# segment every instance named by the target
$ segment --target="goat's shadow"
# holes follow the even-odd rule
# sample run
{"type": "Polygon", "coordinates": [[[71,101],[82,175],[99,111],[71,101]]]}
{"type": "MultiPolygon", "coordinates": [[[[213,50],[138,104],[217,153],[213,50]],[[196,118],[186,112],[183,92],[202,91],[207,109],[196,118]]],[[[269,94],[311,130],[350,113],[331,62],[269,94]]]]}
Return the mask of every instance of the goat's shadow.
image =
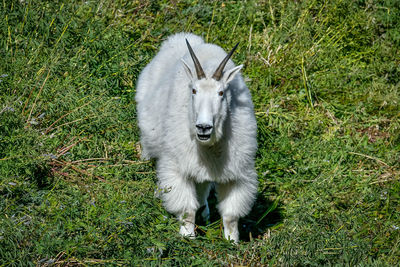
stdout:
{"type": "MultiPolygon", "coordinates": [[[[281,209],[278,200],[273,201],[269,199],[265,198],[264,194],[260,193],[258,195],[254,205],[251,211],[248,215],[243,218],[239,219],[239,226],[240,240],[245,241],[250,241],[251,238],[261,238],[267,231],[267,229],[272,227],[282,222],[283,218],[281,209]]],[[[216,207],[218,203],[216,195],[214,188],[210,193],[208,200],[210,211],[210,216],[208,224],[212,224],[220,219],[220,216],[216,207]]],[[[202,209],[200,209],[196,214],[196,225],[203,226],[207,227],[207,223],[203,220],[201,215],[202,209]]],[[[198,234],[202,235],[205,233],[198,232],[198,234]]]]}

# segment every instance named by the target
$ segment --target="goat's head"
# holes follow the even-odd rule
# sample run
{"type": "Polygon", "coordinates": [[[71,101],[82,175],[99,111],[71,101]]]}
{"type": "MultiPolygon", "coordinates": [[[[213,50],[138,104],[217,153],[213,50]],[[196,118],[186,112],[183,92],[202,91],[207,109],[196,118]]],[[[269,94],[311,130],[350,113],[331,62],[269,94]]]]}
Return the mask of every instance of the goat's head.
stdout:
{"type": "Polygon", "coordinates": [[[211,145],[218,141],[222,136],[223,130],[223,124],[227,116],[230,99],[228,89],[228,85],[244,65],[237,66],[231,69],[224,71],[225,66],[237,47],[238,43],[222,61],[216,69],[212,77],[206,77],[206,76],[200,63],[188,41],[186,40],[187,46],[194,64],[196,75],[186,62],[182,60],[186,72],[191,81],[189,88],[191,95],[191,110],[190,115],[191,117],[192,129],[195,134],[198,141],[204,145],[211,145]]]}

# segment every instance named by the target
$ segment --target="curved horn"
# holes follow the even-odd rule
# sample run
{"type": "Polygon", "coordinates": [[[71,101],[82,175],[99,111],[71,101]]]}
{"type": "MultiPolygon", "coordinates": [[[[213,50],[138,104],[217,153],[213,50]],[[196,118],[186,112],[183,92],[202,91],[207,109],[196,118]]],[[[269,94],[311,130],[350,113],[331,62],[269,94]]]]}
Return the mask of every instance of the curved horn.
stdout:
{"type": "Polygon", "coordinates": [[[222,61],[216,70],[212,77],[213,78],[218,81],[222,78],[223,74],[223,71],[229,59],[232,55],[233,53],[236,49],[239,43],[237,43],[234,47],[229,53],[222,61]]]}
{"type": "Polygon", "coordinates": [[[185,39],[191,56],[194,63],[195,68],[196,70],[197,76],[199,80],[206,77],[204,72],[201,66],[199,61],[191,47],[187,39],[185,39]]]}

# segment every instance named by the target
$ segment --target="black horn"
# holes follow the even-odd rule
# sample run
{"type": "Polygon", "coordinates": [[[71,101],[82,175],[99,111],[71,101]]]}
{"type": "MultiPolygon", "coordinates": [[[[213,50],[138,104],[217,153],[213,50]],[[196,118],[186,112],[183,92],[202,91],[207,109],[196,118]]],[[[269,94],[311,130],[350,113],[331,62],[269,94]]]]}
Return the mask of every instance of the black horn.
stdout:
{"type": "Polygon", "coordinates": [[[236,49],[239,44],[238,42],[229,53],[222,61],[216,70],[212,77],[213,78],[218,81],[221,79],[223,75],[223,71],[229,59],[232,55],[236,49]]]}
{"type": "Polygon", "coordinates": [[[197,76],[199,80],[206,77],[204,72],[201,66],[199,61],[194,52],[187,39],[185,39],[191,56],[194,63],[195,68],[196,70],[197,76]]]}

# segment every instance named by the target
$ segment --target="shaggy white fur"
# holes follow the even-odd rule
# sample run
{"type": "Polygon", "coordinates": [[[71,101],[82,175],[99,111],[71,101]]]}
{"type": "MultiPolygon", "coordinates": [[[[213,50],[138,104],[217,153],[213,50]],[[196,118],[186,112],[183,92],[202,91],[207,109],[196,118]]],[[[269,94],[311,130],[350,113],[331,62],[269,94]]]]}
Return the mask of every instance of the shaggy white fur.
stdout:
{"type": "Polygon", "coordinates": [[[212,77],[216,69],[227,54],[220,46],[206,43],[198,36],[188,33],[178,33],[168,38],[163,44],[159,52],[140,74],[137,86],[136,98],[138,115],[138,122],[141,132],[142,158],[157,158],[157,174],[159,182],[160,196],[167,211],[176,215],[181,222],[180,234],[195,237],[195,213],[202,206],[206,206],[202,215],[208,217],[207,198],[213,183],[217,193],[219,211],[223,219],[225,238],[239,242],[238,219],[249,212],[255,199],[258,181],[254,166],[254,158],[257,147],[256,136],[257,127],[250,93],[240,73],[241,66],[236,67],[230,59],[226,65],[222,78],[218,81],[212,77]],[[204,70],[205,76],[199,79],[186,43],[187,39],[204,70]]]}

